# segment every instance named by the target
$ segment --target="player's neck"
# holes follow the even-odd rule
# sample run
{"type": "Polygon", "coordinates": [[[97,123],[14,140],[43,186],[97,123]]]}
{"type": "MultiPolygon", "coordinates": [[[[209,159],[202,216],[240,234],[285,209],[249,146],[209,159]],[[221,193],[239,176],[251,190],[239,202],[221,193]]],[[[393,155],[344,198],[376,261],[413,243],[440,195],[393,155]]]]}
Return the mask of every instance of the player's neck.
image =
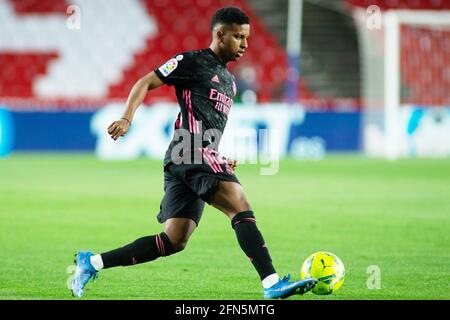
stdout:
{"type": "Polygon", "coordinates": [[[226,66],[228,62],[225,58],[223,58],[218,47],[213,42],[209,47],[220,61],[222,64],[226,66]]]}

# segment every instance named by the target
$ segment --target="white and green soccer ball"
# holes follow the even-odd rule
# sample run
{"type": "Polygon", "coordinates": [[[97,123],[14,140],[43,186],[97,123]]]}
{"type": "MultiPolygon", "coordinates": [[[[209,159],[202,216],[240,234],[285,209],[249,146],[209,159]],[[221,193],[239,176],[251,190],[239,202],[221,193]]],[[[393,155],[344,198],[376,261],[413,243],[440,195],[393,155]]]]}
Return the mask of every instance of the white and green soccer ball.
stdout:
{"type": "Polygon", "coordinates": [[[310,277],[315,278],[319,281],[312,290],[313,294],[323,295],[330,294],[338,290],[343,285],[345,276],[345,269],[341,260],[335,255],[328,252],[320,251],[309,256],[304,262],[301,269],[301,279],[310,277]]]}

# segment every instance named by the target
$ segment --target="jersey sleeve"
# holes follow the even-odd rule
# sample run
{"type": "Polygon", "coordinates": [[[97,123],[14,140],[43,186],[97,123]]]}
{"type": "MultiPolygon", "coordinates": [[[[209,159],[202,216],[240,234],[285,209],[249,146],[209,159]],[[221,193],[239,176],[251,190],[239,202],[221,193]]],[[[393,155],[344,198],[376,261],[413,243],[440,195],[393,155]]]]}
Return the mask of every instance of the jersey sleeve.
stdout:
{"type": "Polygon", "coordinates": [[[180,85],[195,79],[196,75],[195,68],[195,61],[193,55],[189,53],[175,55],[165,63],[158,68],[157,67],[154,71],[157,75],[165,84],[170,85],[180,85]]]}

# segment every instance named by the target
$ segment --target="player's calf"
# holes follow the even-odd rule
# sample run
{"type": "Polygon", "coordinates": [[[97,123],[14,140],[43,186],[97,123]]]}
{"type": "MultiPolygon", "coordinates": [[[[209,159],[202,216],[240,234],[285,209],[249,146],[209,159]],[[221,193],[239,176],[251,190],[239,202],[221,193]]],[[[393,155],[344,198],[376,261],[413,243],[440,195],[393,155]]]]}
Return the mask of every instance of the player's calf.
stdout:
{"type": "Polygon", "coordinates": [[[78,252],[76,255],[76,261],[77,268],[75,276],[73,280],[71,289],[73,296],[80,297],[83,295],[85,287],[90,280],[98,277],[98,272],[103,269],[119,266],[128,266],[151,261],[163,256],[168,256],[183,249],[186,244],[180,243],[174,249],[167,235],[163,232],[157,235],[149,236],[140,238],[129,244],[119,248],[100,254],[95,255],[91,252],[78,252]]]}
{"type": "Polygon", "coordinates": [[[105,269],[118,266],[128,266],[148,262],[164,256],[168,256],[176,252],[173,247],[166,233],[164,232],[157,235],[142,237],[129,244],[119,248],[100,254],[105,269]]]}
{"type": "Polygon", "coordinates": [[[262,280],[271,275],[276,274],[275,268],[273,266],[271,257],[263,237],[256,224],[256,220],[253,211],[244,211],[246,212],[241,212],[235,215],[231,221],[232,228],[234,229],[240,246],[255,268],[262,280]]]}

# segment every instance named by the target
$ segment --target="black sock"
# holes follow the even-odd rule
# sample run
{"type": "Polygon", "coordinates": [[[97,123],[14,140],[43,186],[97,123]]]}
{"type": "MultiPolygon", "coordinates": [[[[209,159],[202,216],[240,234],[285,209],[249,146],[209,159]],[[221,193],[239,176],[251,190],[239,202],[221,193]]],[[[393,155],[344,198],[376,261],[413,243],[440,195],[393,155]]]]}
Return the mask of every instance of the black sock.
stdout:
{"type": "Polygon", "coordinates": [[[266,277],[276,272],[272,264],[271,258],[262,236],[256,225],[256,220],[252,211],[245,211],[234,216],[231,222],[236,234],[239,244],[252,263],[262,280],[266,277]]]}
{"type": "Polygon", "coordinates": [[[129,244],[102,254],[101,255],[105,269],[117,266],[125,266],[143,263],[154,260],[162,256],[167,256],[175,252],[174,251],[167,235],[163,232],[158,235],[149,236],[140,238],[129,244]]]}

